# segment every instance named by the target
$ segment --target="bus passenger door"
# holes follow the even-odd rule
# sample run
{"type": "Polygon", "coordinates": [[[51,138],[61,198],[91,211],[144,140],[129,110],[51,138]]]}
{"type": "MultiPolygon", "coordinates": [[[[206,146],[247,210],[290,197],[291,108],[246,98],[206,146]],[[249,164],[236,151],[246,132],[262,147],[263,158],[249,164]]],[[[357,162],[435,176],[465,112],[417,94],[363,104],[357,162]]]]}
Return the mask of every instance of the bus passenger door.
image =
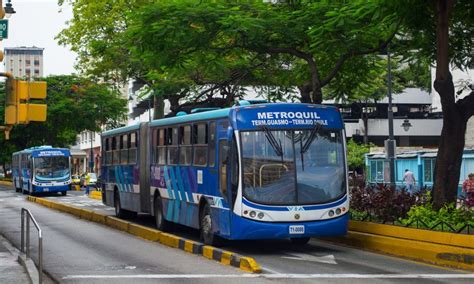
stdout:
{"type": "Polygon", "coordinates": [[[229,153],[230,148],[227,139],[220,139],[219,142],[218,172],[219,178],[219,190],[221,195],[228,205],[230,209],[218,209],[219,213],[217,215],[219,216],[217,222],[212,221],[217,225],[217,231],[223,236],[230,236],[230,213],[232,212],[231,207],[229,196],[230,196],[229,184],[230,178],[230,158],[229,153]]]}

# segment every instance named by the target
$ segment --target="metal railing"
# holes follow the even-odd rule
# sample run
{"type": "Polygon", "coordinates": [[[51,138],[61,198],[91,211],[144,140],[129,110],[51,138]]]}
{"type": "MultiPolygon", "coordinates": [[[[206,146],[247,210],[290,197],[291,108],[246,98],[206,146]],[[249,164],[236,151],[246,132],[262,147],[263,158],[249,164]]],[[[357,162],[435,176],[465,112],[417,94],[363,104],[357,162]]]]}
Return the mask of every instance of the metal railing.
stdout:
{"type": "Polygon", "coordinates": [[[29,210],[25,208],[22,208],[21,213],[21,252],[26,254],[26,258],[31,258],[30,255],[31,254],[30,249],[30,220],[32,221],[38,232],[38,265],[39,283],[42,284],[43,258],[42,233],[41,229],[33,216],[29,210]],[[25,233],[25,217],[26,219],[26,236],[25,233]],[[26,237],[26,245],[25,242],[25,235],[26,237]]]}

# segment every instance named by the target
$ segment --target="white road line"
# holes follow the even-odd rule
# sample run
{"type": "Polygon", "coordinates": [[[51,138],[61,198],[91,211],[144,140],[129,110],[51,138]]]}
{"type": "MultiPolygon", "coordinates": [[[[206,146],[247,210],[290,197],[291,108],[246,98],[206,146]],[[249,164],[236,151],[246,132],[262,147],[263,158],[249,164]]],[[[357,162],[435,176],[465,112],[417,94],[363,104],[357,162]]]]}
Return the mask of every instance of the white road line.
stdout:
{"type": "Polygon", "coordinates": [[[144,274],[138,274],[136,275],[69,275],[62,278],[63,280],[82,279],[186,279],[209,278],[256,278],[279,279],[328,279],[332,278],[339,279],[474,279],[474,274],[259,274],[237,274],[231,275],[209,274],[144,274]]]}

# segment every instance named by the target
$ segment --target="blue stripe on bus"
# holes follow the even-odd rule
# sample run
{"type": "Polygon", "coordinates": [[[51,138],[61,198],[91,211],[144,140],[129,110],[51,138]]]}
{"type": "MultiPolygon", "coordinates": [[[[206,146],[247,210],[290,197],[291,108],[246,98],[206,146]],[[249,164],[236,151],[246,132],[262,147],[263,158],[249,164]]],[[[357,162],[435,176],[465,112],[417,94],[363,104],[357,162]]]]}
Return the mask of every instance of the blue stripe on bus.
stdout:
{"type": "Polygon", "coordinates": [[[181,170],[181,168],[182,167],[178,166],[176,168],[176,176],[178,188],[181,193],[182,199],[184,201],[189,201],[186,191],[184,187],[183,180],[183,176],[181,170]]]}
{"type": "Polygon", "coordinates": [[[193,212],[191,203],[194,203],[194,201],[191,190],[191,181],[189,177],[189,167],[184,169],[181,173],[182,174],[182,178],[185,182],[184,183],[184,189],[189,198],[188,201],[191,202],[186,204],[187,207],[185,219],[185,224],[191,227],[193,212]]]}
{"type": "MultiPolygon", "coordinates": [[[[271,211],[289,211],[289,207],[295,207],[293,206],[273,206],[259,205],[251,202],[244,198],[242,200],[243,204],[256,209],[271,211]]],[[[343,204],[347,200],[347,196],[343,196],[345,197],[339,200],[328,204],[318,205],[306,206],[302,206],[304,210],[314,210],[330,208],[336,206],[343,204]]]]}
{"type": "Polygon", "coordinates": [[[181,199],[180,195],[178,192],[178,190],[176,180],[176,176],[174,171],[174,167],[170,167],[169,170],[170,178],[172,185],[172,189],[175,194],[177,197],[174,202],[173,222],[176,222],[176,224],[179,220],[180,205],[181,199]]]}
{"type": "Polygon", "coordinates": [[[165,182],[169,197],[167,206],[166,219],[168,220],[172,220],[173,214],[174,198],[172,194],[171,185],[169,177],[168,167],[164,165],[163,169],[165,182]]]}

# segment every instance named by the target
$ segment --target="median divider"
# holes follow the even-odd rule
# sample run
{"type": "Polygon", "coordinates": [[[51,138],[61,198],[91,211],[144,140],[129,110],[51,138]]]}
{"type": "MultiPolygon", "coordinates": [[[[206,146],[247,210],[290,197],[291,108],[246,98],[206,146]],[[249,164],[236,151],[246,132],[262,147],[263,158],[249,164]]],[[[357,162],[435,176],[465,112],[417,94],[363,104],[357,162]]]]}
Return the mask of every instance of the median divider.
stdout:
{"type": "Polygon", "coordinates": [[[474,270],[474,235],[458,234],[454,233],[440,232],[396,226],[357,221],[350,221],[349,226],[349,231],[347,236],[338,238],[330,238],[330,240],[342,243],[359,248],[380,252],[405,258],[437,265],[469,270],[474,270]]]}
{"type": "Polygon", "coordinates": [[[63,212],[71,214],[77,217],[108,226],[131,234],[153,242],[158,242],[164,245],[182,250],[195,255],[201,255],[209,259],[217,261],[223,264],[236,267],[247,272],[256,273],[261,273],[261,267],[253,258],[242,256],[235,253],[210,246],[205,246],[204,244],[186,239],[178,236],[136,224],[111,216],[106,216],[90,210],[80,208],[51,200],[32,196],[28,196],[26,200],[63,212]]]}

